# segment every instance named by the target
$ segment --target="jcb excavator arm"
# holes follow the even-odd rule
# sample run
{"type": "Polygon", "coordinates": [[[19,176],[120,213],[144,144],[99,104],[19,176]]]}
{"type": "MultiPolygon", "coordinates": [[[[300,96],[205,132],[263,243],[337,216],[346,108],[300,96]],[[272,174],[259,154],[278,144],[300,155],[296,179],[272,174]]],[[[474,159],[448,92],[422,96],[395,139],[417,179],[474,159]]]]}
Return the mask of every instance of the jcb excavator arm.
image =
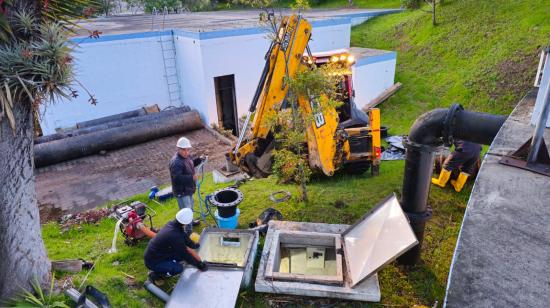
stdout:
{"type": "MultiPolygon", "coordinates": [[[[230,153],[231,162],[255,177],[264,177],[270,173],[271,161],[271,151],[274,146],[270,115],[280,110],[288,92],[287,78],[292,78],[301,70],[309,69],[308,62],[312,65],[311,56],[308,49],[308,61],[304,61],[304,52],[307,50],[312,28],[310,24],[300,16],[294,15],[282,19],[275,38],[266,55],[266,62],[257,88],[236,145],[230,153]],[[250,133],[248,127],[253,115],[253,121],[250,133]]],[[[380,160],[380,114],[378,109],[372,109],[367,116],[356,108],[351,97],[348,105],[354,112],[363,114],[364,121],[346,123],[351,120],[340,122],[339,112],[334,108],[322,108],[325,97],[298,97],[298,106],[306,115],[312,115],[313,121],[306,126],[308,157],[310,167],[320,170],[326,175],[330,176],[345,163],[356,171],[371,166],[376,170],[380,160]]]]}
{"type": "Polygon", "coordinates": [[[260,80],[236,145],[230,155],[232,162],[252,173],[267,173],[267,170],[251,170],[255,168],[252,164],[257,165],[257,161],[271,144],[270,135],[271,127],[268,121],[268,115],[276,111],[288,93],[288,86],[286,82],[286,77],[293,77],[299,69],[305,51],[311,35],[311,24],[299,16],[293,15],[282,18],[276,38],[272,43],[266,57],[266,62],[260,80]],[[252,115],[254,116],[251,133],[247,143],[243,144],[252,115]]]}

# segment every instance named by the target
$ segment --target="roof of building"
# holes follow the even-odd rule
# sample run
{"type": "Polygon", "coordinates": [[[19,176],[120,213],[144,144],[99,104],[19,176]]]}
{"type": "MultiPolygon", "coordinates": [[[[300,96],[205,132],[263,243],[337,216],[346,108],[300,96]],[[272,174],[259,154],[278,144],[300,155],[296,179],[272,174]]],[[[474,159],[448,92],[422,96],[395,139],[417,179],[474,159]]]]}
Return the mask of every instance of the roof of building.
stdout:
{"type": "MultiPolygon", "coordinates": [[[[90,31],[96,30],[101,31],[103,35],[123,34],[143,32],[157,31],[165,29],[176,29],[193,32],[205,32],[234,29],[255,28],[259,28],[259,15],[262,10],[231,10],[227,11],[197,12],[176,14],[160,15],[152,15],[148,14],[138,15],[113,16],[90,19],[77,22],[82,28],[76,30],[76,36],[88,36],[90,31]]],[[[398,9],[338,9],[332,10],[314,9],[302,13],[304,17],[313,22],[324,20],[343,18],[357,18],[381,15],[401,11],[398,9]]],[[[283,9],[282,14],[290,14],[291,12],[283,9]]]]}
{"type": "MultiPolygon", "coordinates": [[[[534,129],[530,123],[537,92],[535,88],[522,100],[508,118],[499,132],[486,155],[476,181],[467,206],[451,267],[447,290],[446,303],[448,307],[472,306],[477,307],[508,307],[512,306],[535,307],[546,307],[550,301],[550,267],[548,262],[550,257],[550,177],[533,172],[505,165],[499,163],[503,156],[517,149],[531,137],[534,129]]],[[[546,144],[550,144],[550,129],[546,128],[546,144]]]]}

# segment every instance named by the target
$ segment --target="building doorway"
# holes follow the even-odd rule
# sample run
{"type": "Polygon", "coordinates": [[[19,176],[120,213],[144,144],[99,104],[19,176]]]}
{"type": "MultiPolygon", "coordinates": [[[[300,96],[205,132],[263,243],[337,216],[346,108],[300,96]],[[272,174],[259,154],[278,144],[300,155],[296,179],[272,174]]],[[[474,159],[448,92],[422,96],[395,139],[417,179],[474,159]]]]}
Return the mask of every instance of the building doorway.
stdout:
{"type": "Polygon", "coordinates": [[[238,118],[236,104],[235,83],[233,74],[222,76],[214,77],[215,91],[216,95],[218,118],[218,126],[231,131],[233,135],[237,136],[238,132],[238,118]]]}

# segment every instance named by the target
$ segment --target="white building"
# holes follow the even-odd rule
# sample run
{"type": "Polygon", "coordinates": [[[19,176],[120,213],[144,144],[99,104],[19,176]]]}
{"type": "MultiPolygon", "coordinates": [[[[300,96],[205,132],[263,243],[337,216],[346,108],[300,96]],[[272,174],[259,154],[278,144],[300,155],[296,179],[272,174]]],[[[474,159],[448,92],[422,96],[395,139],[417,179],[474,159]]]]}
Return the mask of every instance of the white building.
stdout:
{"type": "MultiPolygon", "coordinates": [[[[77,88],[81,96],[69,102],[61,102],[46,107],[41,123],[44,134],[54,133],[57,128],[71,127],[79,122],[136,109],[144,106],[156,104],[162,109],[171,106],[187,105],[199,111],[205,123],[218,123],[222,118],[222,110],[233,113],[231,117],[238,117],[246,113],[257,86],[259,77],[264,64],[264,56],[269,46],[266,30],[257,24],[258,11],[226,11],[159,16],[143,15],[137,16],[113,17],[89,21],[83,24],[85,28],[103,32],[98,39],[88,37],[83,29],[73,41],[79,45],[75,50],[76,78],[99,100],[97,105],[90,104],[83,90],[77,88]]],[[[313,53],[349,48],[351,26],[364,21],[374,16],[393,12],[396,10],[335,10],[331,11],[311,11],[303,15],[312,23],[313,29],[310,46],[313,53]]],[[[395,52],[369,51],[356,55],[357,61],[353,68],[353,79],[358,106],[365,104],[394,83],[396,56],[395,52]]]]}

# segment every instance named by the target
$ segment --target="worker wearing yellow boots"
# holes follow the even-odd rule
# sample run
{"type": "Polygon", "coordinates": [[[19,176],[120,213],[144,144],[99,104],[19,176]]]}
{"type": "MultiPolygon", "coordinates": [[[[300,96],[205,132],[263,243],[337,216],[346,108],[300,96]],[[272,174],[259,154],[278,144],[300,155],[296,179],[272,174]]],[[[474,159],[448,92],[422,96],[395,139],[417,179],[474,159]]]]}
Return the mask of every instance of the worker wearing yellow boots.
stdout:
{"type": "Polygon", "coordinates": [[[456,169],[460,169],[460,174],[456,180],[450,180],[451,184],[457,192],[461,191],[468,178],[472,173],[477,162],[481,151],[481,146],[478,144],[461,140],[456,140],[454,143],[455,151],[448,156],[443,164],[440,174],[438,178],[432,178],[432,184],[442,187],[445,187],[451,176],[452,171],[456,169]]]}

